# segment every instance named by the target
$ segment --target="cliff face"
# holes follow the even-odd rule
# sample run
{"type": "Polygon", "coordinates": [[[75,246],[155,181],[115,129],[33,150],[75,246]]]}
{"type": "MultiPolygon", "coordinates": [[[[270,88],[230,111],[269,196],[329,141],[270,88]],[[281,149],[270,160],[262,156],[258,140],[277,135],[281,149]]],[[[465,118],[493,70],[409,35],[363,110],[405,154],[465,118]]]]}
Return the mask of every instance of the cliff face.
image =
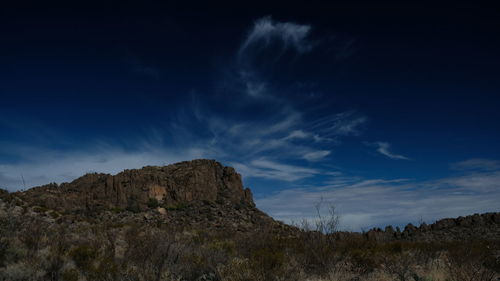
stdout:
{"type": "Polygon", "coordinates": [[[142,211],[155,204],[174,207],[184,203],[209,202],[215,202],[233,205],[244,205],[254,207],[251,190],[243,188],[241,177],[233,168],[224,166],[213,160],[194,160],[161,167],[150,166],[140,169],[126,170],[116,175],[102,174],[88,174],[69,183],[64,183],[60,185],[52,184],[34,188],[17,194],[26,201],[52,209],[63,211],[108,209],[112,208],[131,209],[142,211]]]}

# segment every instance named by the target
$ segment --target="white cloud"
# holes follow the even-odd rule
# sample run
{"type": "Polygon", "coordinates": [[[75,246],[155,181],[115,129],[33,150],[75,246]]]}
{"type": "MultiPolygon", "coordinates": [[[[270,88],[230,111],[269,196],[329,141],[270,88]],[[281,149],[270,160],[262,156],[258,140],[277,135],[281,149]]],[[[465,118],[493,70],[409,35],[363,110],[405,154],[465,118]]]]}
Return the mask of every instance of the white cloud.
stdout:
{"type": "Polygon", "coordinates": [[[265,159],[258,159],[250,162],[252,166],[260,169],[265,172],[263,173],[268,175],[270,179],[282,179],[292,181],[299,179],[312,176],[319,173],[319,171],[315,169],[296,166],[284,164],[272,161],[265,159]]]}
{"type": "Polygon", "coordinates": [[[302,130],[293,130],[289,135],[284,138],[284,140],[299,139],[304,139],[309,137],[310,135],[310,134],[305,132],[302,130]]]}
{"type": "MultiPolygon", "coordinates": [[[[242,155],[239,160],[228,159],[233,162],[250,161],[262,157],[277,157],[280,159],[290,159],[312,161],[321,161],[331,153],[331,146],[338,144],[333,142],[331,138],[322,136],[322,130],[315,131],[308,127],[308,123],[304,122],[302,114],[289,107],[285,107],[280,111],[276,112],[263,120],[248,122],[237,121],[226,118],[216,118],[212,114],[206,113],[206,117],[199,117],[204,120],[208,120],[208,126],[214,136],[211,141],[211,147],[218,147],[220,151],[224,151],[230,154],[236,155],[242,155]]],[[[341,119],[335,113],[335,120],[339,121],[341,119]]],[[[332,131],[327,131],[328,134],[332,135],[332,131]]]]}
{"type": "Polygon", "coordinates": [[[310,51],[312,48],[312,44],[307,41],[307,37],[311,29],[311,25],[304,25],[288,22],[279,22],[273,21],[271,17],[267,16],[256,20],[252,29],[244,42],[241,46],[239,52],[241,54],[250,47],[257,45],[263,44],[264,47],[268,46],[274,40],[278,40],[282,42],[284,50],[291,47],[294,48],[297,52],[302,53],[310,51]]]}
{"type": "Polygon", "coordinates": [[[71,181],[89,172],[109,173],[114,174],[126,169],[139,168],[150,165],[164,165],[186,160],[205,157],[206,153],[202,150],[194,148],[168,151],[168,150],[143,146],[139,150],[133,151],[127,151],[109,146],[101,143],[100,145],[78,151],[74,150],[69,152],[64,152],[55,150],[24,147],[14,148],[23,159],[23,161],[7,164],[0,165],[0,187],[13,191],[18,190],[25,187],[20,176],[24,177],[26,188],[37,186],[53,182],[61,183],[71,181]]]}
{"type": "Polygon", "coordinates": [[[318,133],[318,137],[325,139],[332,137],[345,136],[353,135],[356,136],[360,134],[362,125],[363,125],[367,122],[367,118],[358,114],[353,110],[343,112],[326,116],[313,121],[308,124],[308,128],[318,133]]]}
{"type": "Polygon", "coordinates": [[[291,182],[316,175],[322,171],[312,168],[308,168],[286,164],[281,163],[267,159],[263,158],[250,161],[249,165],[237,162],[229,163],[234,167],[245,177],[264,178],[266,179],[288,181],[291,182]]]}
{"type": "Polygon", "coordinates": [[[402,155],[396,154],[390,151],[390,149],[391,145],[389,143],[385,142],[376,142],[372,144],[370,144],[377,148],[377,152],[389,158],[399,160],[411,160],[411,159],[407,157],[402,155]]]}
{"type": "Polygon", "coordinates": [[[349,120],[344,120],[342,119],[337,122],[332,128],[334,132],[332,132],[336,135],[355,135],[359,134],[359,129],[358,131],[359,126],[365,123],[367,118],[363,117],[357,117],[357,118],[349,120]]]}
{"type": "Polygon", "coordinates": [[[241,69],[239,72],[239,78],[243,88],[241,91],[251,98],[260,99],[264,99],[268,100],[273,98],[271,91],[267,82],[259,77],[256,72],[251,69],[241,69]]]}
{"type": "Polygon", "coordinates": [[[266,88],[266,84],[262,82],[255,82],[247,81],[246,86],[247,87],[246,92],[251,96],[256,97],[260,97],[265,96],[266,88]]]}
{"type": "MultiPolygon", "coordinates": [[[[70,151],[53,150],[47,147],[55,147],[64,141],[65,135],[51,132],[50,136],[58,136],[57,139],[38,140],[48,137],[37,131],[34,135],[37,139],[36,143],[39,148],[17,147],[19,154],[23,159],[15,163],[8,163],[0,166],[0,186],[4,185],[12,189],[19,188],[21,170],[29,186],[43,184],[53,181],[59,182],[71,180],[89,171],[115,173],[127,168],[139,168],[145,165],[159,165],[196,158],[214,158],[227,163],[246,163],[239,165],[244,176],[286,181],[291,182],[311,177],[320,173],[319,169],[310,169],[311,162],[322,163],[338,143],[338,139],[344,136],[360,134],[360,126],[366,122],[366,118],[353,111],[329,114],[314,120],[307,113],[311,110],[302,106],[298,109],[287,97],[277,95],[272,80],[264,80],[258,64],[251,61],[256,58],[254,51],[276,42],[281,51],[290,49],[300,54],[313,50],[313,45],[308,38],[312,26],[286,22],[277,22],[268,17],[257,20],[241,45],[235,59],[235,71],[237,88],[232,90],[229,96],[212,95],[207,103],[202,94],[191,94],[191,104],[182,104],[172,113],[166,126],[158,127],[149,136],[154,141],[136,143],[132,140],[125,140],[127,147],[137,147],[133,151],[123,149],[119,142],[93,142],[89,141],[70,151]],[[226,111],[221,113],[221,103],[226,111]],[[256,109],[255,116],[249,113],[256,109]],[[293,161],[294,165],[284,165],[293,161]],[[240,58],[244,52],[245,60],[240,58]]],[[[137,60],[130,63],[138,70],[153,76],[158,75],[137,60]]]]}
{"type": "Polygon", "coordinates": [[[275,218],[287,222],[300,221],[304,218],[315,219],[315,205],[323,199],[326,206],[330,204],[334,204],[341,216],[341,229],[357,231],[374,227],[382,227],[390,224],[403,225],[411,222],[415,224],[421,219],[429,223],[445,217],[455,217],[477,213],[498,211],[498,203],[500,199],[500,171],[492,172],[486,172],[467,174],[461,176],[444,178],[432,181],[418,182],[402,179],[387,180],[381,179],[372,179],[346,178],[336,181],[337,177],[333,177],[330,184],[314,188],[298,188],[285,190],[273,195],[257,200],[257,206],[275,218]]]}
{"type": "Polygon", "coordinates": [[[474,159],[470,159],[452,164],[451,167],[452,169],[461,171],[466,170],[480,170],[487,171],[496,170],[500,169],[500,161],[488,159],[480,158],[472,158],[474,159]]]}
{"type": "Polygon", "coordinates": [[[302,157],[305,159],[309,161],[317,161],[322,159],[330,154],[331,152],[327,150],[322,150],[320,151],[316,151],[307,153],[302,157]]]}

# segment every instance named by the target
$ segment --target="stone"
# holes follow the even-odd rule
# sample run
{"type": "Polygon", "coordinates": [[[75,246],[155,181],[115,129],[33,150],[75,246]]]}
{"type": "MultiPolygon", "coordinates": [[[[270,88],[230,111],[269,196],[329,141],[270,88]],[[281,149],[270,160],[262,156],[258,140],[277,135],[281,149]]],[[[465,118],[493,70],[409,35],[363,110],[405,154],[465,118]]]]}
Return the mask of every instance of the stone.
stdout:
{"type": "Polygon", "coordinates": [[[163,215],[166,215],[167,213],[166,209],[162,207],[158,207],[157,210],[157,212],[163,215]]]}
{"type": "Polygon", "coordinates": [[[210,202],[209,205],[218,202],[235,206],[241,204],[254,207],[252,192],[247,188],[243,188],[241,177],[233,168],[224,166],[214,160],[199,159],[161,167],[149,166],[140,169],[126,170],[116,175],[94,173],[85,175],[69,183],[64,183],[60,185],[52,184],[33,188],[24,192],[17,192],[18,196],[31,203],[52,209],[70,211],[80,210],[127,209],[135,212],[147,210],[151,204],[151,200],[156,200],[160,205],[169,206],[179,206],[195,202],[210,202]]]}

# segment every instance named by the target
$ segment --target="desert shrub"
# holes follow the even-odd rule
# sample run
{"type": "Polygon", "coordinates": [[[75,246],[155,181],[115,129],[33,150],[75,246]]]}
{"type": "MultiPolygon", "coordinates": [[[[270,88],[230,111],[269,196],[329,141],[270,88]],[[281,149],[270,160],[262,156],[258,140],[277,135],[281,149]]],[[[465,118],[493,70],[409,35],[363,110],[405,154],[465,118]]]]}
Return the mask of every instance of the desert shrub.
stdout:
{"type": "Polygon", "coordinates": [[[18,235],[18,239],[24,244],[28,251],[29,256],[33,256],[42,246],[44,242],[45,235],[46,237],[47,226],[38,219],[33,219],[25,222],[21,230],[18,235]]]}
{"type": "Polygon", "coordinates": [[[77,267],[84,271],[91,271],[93,266],[93,263],[97,256],[97,251],[89,245],[87,244],[83,244],[85,245],[80,245],[70,251],[69,254],[72,259],[77,267]]]}
{"type": "Polygon", "coordinates": [[[164,207],[166,210],[175,211],[179,211],[184,210],[189,208],[189,204],[185,202],[179,202],[181,203],[165,205],[164,207]]]}
{"type": "Polygon", "coordinates": [[[414,263],[411,253],[407,252],[399,252],[401,253],[393,254],[387,253],[381,257],[383,258],[382,266],[384,270],[397,278],[397,280],[402,281],[412,280],[412,279],[416,274],[413,269],[414,263]]]}
{"type": "Polygon", "coordinates": [[[253,270],[258,273],[258,277],[259,275],[262,280],[276,280],[276,278],[283,275],[283,270],[285,263],[285,256],[283,252],[276,249],[265,248],[261,248],[252,253],[250,260],[250,263],[253,270]]]}
{"type": "Polygon", "coordinates": [[[124,236],[127,243],[127,247],[125,255],[127,257],[127,261],[138,268],[137,274],[141,276],[145,280],[160,280],[166,273],[167,269],[175,270],[179,260],[179,245],[172,239],[168,233],[150,229],[140,231],[138,227],[131,226],[124,236]]]}
{"type": "Polygon", "coordinates": [[[450,246],[447,252],[447,266],[451,281],[490,281],[494,280],[495,276],[500,273],[500,260],[496,255],[495,250],[498,250],[498,246],[490,242],[482,241],[474,241],[463,243],[450,245],[450,246]]]}
{"type": "Polygon", "coordinates": [[[260,281],[260,279],[257,279],[253,271],[250,266],[250,263],[248,259],[238,258],[233,258],[229,263],[225,264],[219,264],[217,267],[217,273],[221,281],[260,281]]]}
{"type": "Polygon", "coordinates": [[[117,214],[125,211],[125,209],[117,207],[113,207],[108,210],[111,212],[117,214]]]}
{"type": "Polygon", "coordinates": [[[49,211],[48,214],[51,218],[56,219],[60,216],[56,211],[49,211]]]}
{"type": "Polygon", "coordinates": [[[71,269],[66,269],[66,270],[62,272],[60,276],[63,281],[78,281],[79,279],[79,274],[77,270],[73,268],[69,268],[71,269]]]}
{"type": "Polygon", "coordinates": [[[182,244],[181,252],[179,250],[179,257],[175,272],[179,276],[187,280],[215,280],[217,273],[217,266],[220,264],[226,264],[237,255],[237,245],[235,241],[228,238],[227,232],[219,231],[208,231],[205,229],[191,229],[190,231],[184,230],[183,235],[178,237],[177,242],[182,244]]]}
{"type": "Polygon", "coordinates": [[[16,218],[9,213],[5,213],[7,214],[0,216],[0,267],[5,265],[9,249],[11,242],[11,237],[15,234],[18,227],[18,222],[16,218]]]}
{"type": "Polygon", "coordinates": [[[294,241],[289,242],[291,243],[294,251],[299,257],[301,261],[306,267],[307,271],[318,273],[324,273],[338,261],[337,250],[333,240],[332,241],[328,235],[315,231],[305,231],[300,234],[299,238],[294,241]]]}
{"type": "Polygon", "coordinates": [[[160,205],[157,199],[155,198],[149,198],[148,202],[147,204],[149,208],[154,209],[160,206],[160,205]]]}
{"type": "Polygon", "coordinates": [[[196,280],[201,276],[209,274],[214,272],[215,270],[210,260],[202,252],[194,250],[183,253],[179,260],[179,267],[178,271],[179,275],[183,277],[183,279],[190,280],[196,280]]]}
{"type": "Polygon", "coordinates": [[[370,273],[374,271],[378,267],[378,263],[376,257],[371,249],[367,248],[358,248],[353,250],[349,252],[348,259],[352,265],[354,271],[362,275],[370,273]]]}
{"type": "Polygon", "coordinates": [[[0,188],[0,200],[5,201],[3,202],[10,203],[14,198],[14,196],[6,190],[0,188]]]}
{"type": "Polygon", "coordinates": [[[338,251],[335,238],[340,218],[334,206],[331,205],[326,208],[326,212],[323,212],[322,201],[315,205],[316,213],[316,218],[313,220],[304,220],[299,223],[295,223],[294,226],[302,230],[296,238],[288,243],[301,263],[305,266],[307,271],[322,274],[324,274],[339,261],[338,251]]]}
{"type": "Polygon", "coordinates": [[[45,269],[46,273],[45,275],[46,279],[51,280],[59,280],[60,274],[62,272],[60,272],[64,264],[64,262],[60,256],[52,256],[54,255],[50,256],[46,259],[46,264],[45,269]]]}
{"type": "Polygon", "coordinates": [[[10,242],[7,238],[1,237],[0,238],[0,267],[4,266],[6,255],[9,248],[10,242]]]}
{"type": "Polygon", "coordinates": [[[66,227],[62,226],[58,226],[51,229],[51,237],[50,250],[54,256],[62,256],[68,253],[72,245],[68,239],[68,231],[66,227]]]}
{"type": "Polygon", "coordinates": [[[129,212],[136,213],[142,212],[141,211],[141,210],[139,206],[140,205],[134,204],[127,206],[125,210],[129,212]]]}
{"type": "Polygon", "coordinates": [[[221,252],[225,253],[229,255],[235,254],[236,250],[236,246],[234,241],[226,239],[227,240],[216,240],[212,241],[205,246],[207,247],[208,251],[215,252],[221,252]]]}
{"type": "Polygon", "coordinates": [[[49,210],[49,209],[44,206],[35,206],[34,208],[33,206],[33,211],[37,213],[44,213],[49,210]]]}
{"type": "Polygon", "coordinates": [[[97,265],[89,272],[89,279],[94,280],[107,281],[111,281],[116,280],[120,270],[119,266],[113,258],[109,256],[99,258],[97,261],[97,265]]]}
{"type": "Polygon", "coordinates": [[[45,273],[38,267],[34,266],[34,265],[27,262],[18,262],[20,263],[9,264],[1,271],[0,276],[3,280],[13,281],[17,281],[34,280],[32,281],[42,280],[45,273]]]}

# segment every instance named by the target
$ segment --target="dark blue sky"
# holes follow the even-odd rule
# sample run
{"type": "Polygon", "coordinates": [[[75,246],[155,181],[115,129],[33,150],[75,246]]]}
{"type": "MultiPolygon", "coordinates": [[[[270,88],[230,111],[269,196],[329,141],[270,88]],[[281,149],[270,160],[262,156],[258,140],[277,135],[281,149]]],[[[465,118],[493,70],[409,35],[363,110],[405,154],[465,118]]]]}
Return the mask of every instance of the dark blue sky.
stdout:
{"type": "Polygon", "coordinates": [[[278,219],[289,220],[310,216],[320,198],[337,206],[343,217],[343,227],[353,229],[391,223],[398,224],[487,211],[498,211],[500,198],[500,132],[498,124],[500,120],[500,19],[498,7],[467,4],[439,6],[393,3],[351,4],[329,3],[245,5],[238,6],[171,2],[158,4],[125,1],[118,5],[87,5],[5,7],[0,8],[0,186],[13,190],[55,181],[69,181],[89,171],[117,173],[121,169],[164,164],[196,158],[213,158],[237,168],[254,192],[258,206],[278,219]]]}

